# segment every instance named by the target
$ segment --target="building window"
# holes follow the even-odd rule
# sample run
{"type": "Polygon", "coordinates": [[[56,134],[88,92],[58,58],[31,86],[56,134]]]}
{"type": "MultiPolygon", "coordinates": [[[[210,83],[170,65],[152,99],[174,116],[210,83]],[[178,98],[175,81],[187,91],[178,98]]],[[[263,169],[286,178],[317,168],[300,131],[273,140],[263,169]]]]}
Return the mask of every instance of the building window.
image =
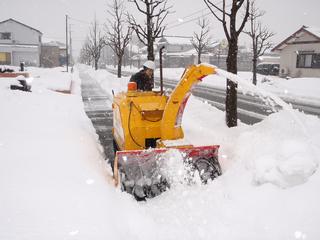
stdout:
{"type": "Polygon", "coordinates": [[[320,53],[302,53],[298,55],[297,56],[297,62],[296,67],[299,68],[320,68],[320,53]]]}
{"type": "Polygon", "coordinates": [[[312,64],[313,68],[320,68],[320,54],[315,54],[313,55],[312,64]]]}
{"type": "Polygon", "coordinates": [[[9,32],[1,32],[0,35],[0,39],[3,40],[11,40],[11,33],[9,32]]]}

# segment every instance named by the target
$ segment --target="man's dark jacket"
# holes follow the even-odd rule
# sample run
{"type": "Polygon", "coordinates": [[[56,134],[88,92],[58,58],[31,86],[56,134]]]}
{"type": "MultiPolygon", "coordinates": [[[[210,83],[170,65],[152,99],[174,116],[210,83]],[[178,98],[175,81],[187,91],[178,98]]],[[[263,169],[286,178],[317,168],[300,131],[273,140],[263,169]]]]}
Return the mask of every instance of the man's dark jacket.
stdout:
{"type": "Polygon", "coordinates": [[[130,81],[131,82],[136,82],[137,84],[137,88],[138,90],[147,91],[152,91],[152,89],[154,85],[153,81],[145,74],[144,70],[142,70],[138,72],[131,76],[130,81]]]}

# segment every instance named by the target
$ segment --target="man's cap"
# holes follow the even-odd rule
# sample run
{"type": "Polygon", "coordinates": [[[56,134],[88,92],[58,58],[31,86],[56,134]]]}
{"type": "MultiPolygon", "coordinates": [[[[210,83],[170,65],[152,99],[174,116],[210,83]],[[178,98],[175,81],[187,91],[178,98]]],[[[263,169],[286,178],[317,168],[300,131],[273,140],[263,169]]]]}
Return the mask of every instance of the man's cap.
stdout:
{"type": "Polygon", "coordinates": [[[155,70],[155,63],[153,61],[149,60],[147,61],[142,65],[145,67],[150,69],[155,70]]]}

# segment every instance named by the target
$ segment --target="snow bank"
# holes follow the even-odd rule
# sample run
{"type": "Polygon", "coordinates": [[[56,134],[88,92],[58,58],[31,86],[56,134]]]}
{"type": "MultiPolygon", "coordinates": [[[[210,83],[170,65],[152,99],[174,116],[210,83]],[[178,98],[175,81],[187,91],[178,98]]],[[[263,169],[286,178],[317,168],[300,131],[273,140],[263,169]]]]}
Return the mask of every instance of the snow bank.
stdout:
{"type": "MultiPolygon", "coordinates": [[[[49,89],[55,91],[68,91],[71,89],[72,85],[72,77],[70,74],[66,73],[66,69],[61,67],[53,68],[42,68],[28,67],[26,71],[30,72],[32,78],[34,79],[32,85],[35,85],[35,87],[44,88],[49,89]]],[[[70,67],[68,71],[71,71],[70,67]]]]}
{"type": "Polygon", "coordinates": [[[130,237],[143,236],[143,230],[151,221],[137,209],[137,203],[128,196],[122,194],[113,187],[109,169],[104,160],[102,149],[98,143],[98,138],[90,121],[84,112],[82,100],[78,90],[80,82],[76,72],[74,76],[64,73],[75,82],[75,94],[64,94],[49,90],[56,76],[61,75],[59,70],[34,69],[34,74],[40,77],[33,83],[33,92],[11,91],[8,86],[16,80],[10,79],[0,79],[0,107],[1,111],[0,126],[0,187],[1,191],[0,206],[0,239],[90,239],[126,239],[130,237]],[[123,226],[129,232],[122,232],[123,226]],[[128,211],[133,217],[127,216],[128,211]],[[126,222],[122,223],[125,218],[126,222]]]}

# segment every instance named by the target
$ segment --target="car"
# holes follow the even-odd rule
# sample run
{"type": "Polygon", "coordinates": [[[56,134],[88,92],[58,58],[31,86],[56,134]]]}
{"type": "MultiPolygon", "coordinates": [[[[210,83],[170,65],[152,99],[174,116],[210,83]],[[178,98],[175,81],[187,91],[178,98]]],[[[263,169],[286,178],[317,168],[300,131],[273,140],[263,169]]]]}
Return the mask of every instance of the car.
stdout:
{"type": "Polygon", "coordinates": [[[272,75],[276,76],[279,75],[280,64],[278,63],[259,63],[257,66],[257,73],[264,75],[272,75]]]}

